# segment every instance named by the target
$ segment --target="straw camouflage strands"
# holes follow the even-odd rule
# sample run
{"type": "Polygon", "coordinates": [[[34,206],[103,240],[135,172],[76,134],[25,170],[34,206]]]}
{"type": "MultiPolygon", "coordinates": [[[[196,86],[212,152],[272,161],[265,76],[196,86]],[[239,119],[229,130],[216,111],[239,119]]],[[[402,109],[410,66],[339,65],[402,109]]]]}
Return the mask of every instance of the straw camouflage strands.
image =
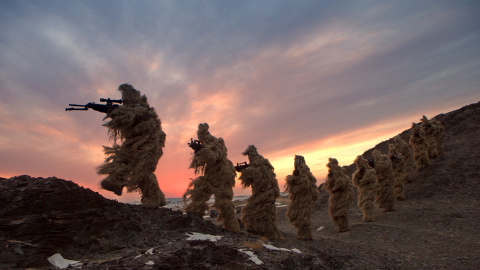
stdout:
{"type": "Polygon", "coordinates": [[[354,191],[350,179],[346,174],[346,170],[338,165],[338,161],[333,158],[329,158],[329,162],[326,166],[328,167],[328,174],[323,188],[328,191],[330,195],[329,200],[329,215],[337,227],[339,232],[345,232],[349,230],[348,211],[354,199],[354,191]]]}
{"type": "Polygon", "coordinates": [[[249,166],[241,171],[240,179],[244,188],[252,186],[252,195],[247,199],[246,206],[242,207],[241,219],[244,224],[246,231],[250,233],[265,237],[272,240],[283,238],[277,226],[276,215],[276,207],[275,203],[280,194],[280,192],[274,169],[270,162],[258,153],[255,145],[250,145],[242,154],[248,156],[249,162],[249,166]]]}
{"type": "Polygon", "coordinates": [[[310,171],[309,167],[306,164],[303,156],[295,155],[295,169],[292,175],[288,175],[286,178],[285,191],[289,192],[289,196],[290,202],[287,208],[286,216],[288,217],[293,226],[297,228],[297,238],[305,240],[313,240],[311,228],[311,215],[314,209],[314,204],[320,194],[316,185],[316,180],[310,171]]]}
{"type": "Polygon", "coordinates": [[[194,169],[196,174],[203,174],[192,181],[182,198],[187,205],[185,209],[187,213],[203,216],[208,207],[206,203],[213,193],[215,197],[215,202],[213,206],[220,212],[216,220],[224,225],[225,229],[235,232],[240,232],[240,227],[236,218],[235,207],[232,201],[233,197],[233,189],[235,182],[236,171],[231,161],[227,159],[227,149],[223,139],[212,136],[209,132],[209,127],[207,123],[199,124],[197,135],[203,147],[194,154],[190,167],[194,169]]]}
{"type": "Polygon", "coordinates": [[[436,128],[426,116],[423,116],[421,125],[420,125],[422,130],[424,131],[424,137],[427,143],[428,147],[428,157],[430,158],[434,158],[438,156],[438,153],[436,135],[437,131],[436,128]]]}
{"type": "Polygon", "coordinates": [[[413,175],[415,168],[415,163],[412,146],[401,138],[398,134],[397,136],[394,137],[394,141],[398,154],[398,152],[404,157],[405,161],[404,166],[404,170],[405,174],[404,181],[409,183],[413,181],[413,175]]]}
{"type": "Polygon", "coordinates": [[[438,155],[443,155],[444,153],[444,148],[443,146],[445,138],[445,129],[443,125],[440,121],[436,120],[431,120],[432,125],[434,125],[436,130],[435,135],[436,142],[438,155]]]}
{"type": "Polygon", "coordinates": [[[405,167],[405,162],[406,162],[403,156],[397,149],[395,145],[396,144],[389,144],[389,150],[388,155],[392,163],[392,167],[394,172],[395,178],[395,198],[401,200],[405,200],[405,194],[404,185],[406,176],[405,167]]]}
{"type": "Polygon", "coordinates": [[[412,146],[414,159],[417,172],[424,168],[429,166],[430,163],[428,153],[428,146],[427,142],[424,137],[424,133],[420,126],[414,123],[412,123],[410,139],[409,140],[410,145],[412,146]]]}
{"type": "Polygon", "coordinates": [[[107,113],[106,119],[110,117],[110,121],[104,124],[108,129],[110,136],[114,141],[113,147],[104,147],[104,151],[107,156],[103,165],[99,166],[98,173],[102,175],[108,175],[101,183],[102,187],[108,190],[114,191],[117,195],[121,195],[123,187],[126,187],[128,192],[140,191],[141,195],[141,202],[143,207],[154,208],[162,206],[166,204],[165,196],[159,187],[156,176],[154,174],[159,160],[163,154],[162,148],[165,146],[166,136],[161,127],[161,122],[153,107],[149,106],[147,99],[145,95],[141,96],[139,91],[135,89],[130,84],[124,84],[119,86],[119,90],[122,94],[123,105],[107,113]],[[118,140],[122,144],[117,144],[118,140]]]}
{"type": "Polygon", "coordinates": [[[386,211],[391,211],[395,210],[395,178],[392,166],[392,163],[388,156],[375,149],[373,152],[375,163],[375,168],[377,184],[376,200],[375,201],[378,205],[386,211]]]}
{"type": "Polygon", "coordinates": [[[374,205],[373,205],[377,188],[376,178],[375,174],[375,170],[369,165],[367,161],[364,157],[360,155],[354,160],[357,170],[353,173],[352,178],[353,185],[358,188],[358,203],[363,213],[363,220],[367,222],[371,222],[375,220],[374,215],[374,205]]]}

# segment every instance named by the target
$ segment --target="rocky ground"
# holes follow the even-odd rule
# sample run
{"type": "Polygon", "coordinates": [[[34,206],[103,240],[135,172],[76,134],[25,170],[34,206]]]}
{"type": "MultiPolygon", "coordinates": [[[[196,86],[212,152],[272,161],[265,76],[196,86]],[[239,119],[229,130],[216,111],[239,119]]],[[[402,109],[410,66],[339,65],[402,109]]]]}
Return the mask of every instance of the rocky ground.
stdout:
{"type": "MultiPolygon", "coordinates": [[[[0,269],[56,268],[46,259],[57,253],[70,260],[80,261],[83,265],[70,267],[88,269],[480,269],[480,150],[480,102],[446,114],[434,117],[443,122],[446,130],[445,155],[431,160],[431,166],[415,175],[414,181],[406,186],[406,201],[397,201],[397,211],[385,212],[376,209],[376,222],[364,223],[361,219],[362,214],[355,201],[350,210],[351,231],[339,234],[327,213],[328,193],[323,190],[312,218],[314,241],[302,241],[295,239],[296,232],[285,217],[286,207],[278,207],[278,224],[284,235],[284,240],[262,242],[244,233],[231,233],[222,229],[213,222],[168,209],[145,209],[138,205],[129,205],[106,199],[97,193],[79,186],[72,182],[53,177],[44,179],[27,176],[21,176],[0,180],[0,269]],[[218,237],[209,240],[200,240],[209,235],[218,237]]],[[[385,152],[389,141],[385,141],[374,147],[385,152]]],[[[406,139],[409,133],[405,131],[401,135],[406,139]]],[[[372,149],[365,153],[366,158],[371,155],[372,149]]],[[[353,166],[348,166],[349,173],[353,172],[353,166]]]]}

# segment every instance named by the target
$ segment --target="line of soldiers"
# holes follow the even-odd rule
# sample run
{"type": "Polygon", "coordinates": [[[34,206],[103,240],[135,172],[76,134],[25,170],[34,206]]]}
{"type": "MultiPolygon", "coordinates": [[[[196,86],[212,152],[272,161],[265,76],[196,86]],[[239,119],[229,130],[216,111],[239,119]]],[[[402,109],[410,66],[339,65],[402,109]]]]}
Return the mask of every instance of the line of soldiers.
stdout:
{"type": "MultiPolygon", "coordinates": [[[[209,125],[205,123],[199,125],[197,133],[199,138],[188,145],[194,149],[194,155],[191,166],[200,175],[191,182],[189,188],[183,197],[186,204],[185,211],[188,213],[203,216],[208,207],[206,203],[213,194],[215,198],[214,206],[219,212],[217,219],[228,230],[239,233],[240,227],[235,215],[235,208],[232,202],[236,171],[241,174],[239,178],[244,188],[252,187],[252,194],[247,200],[246,204],[241,211],[241,220],[247,232],[253,235],[261,236],[271,239],[281,239],[282,235],[277,226],[276,200],[280,195],[280,191],[274,168],[268,160],[258,153],[257,148],[250,144],[242,154],[248,157],[249,163],[235,166],[227,157],[227,149],[222,138],[216,138],[208,132],[209,125]]],[[[292,174],[286,177],[286,189],[290,194],[291,201],[287,209],[287,216],[291,222],[298,230],[298,237],[302,239],[312,239],[310,216],[314,209],[314,204],[318,197],[319,191],[316,185],[316,181],[302,156],[295,156],[295,169],[292,174]]]]}
{"type": "MultiPolygon", "coordinates": [[[[373,153],[374,160],[367,160],[361,155],[357,156],[354,162],[356,169],[352,176],[352,182],[358,191],[358,203],[363,213],[363,220],[367,222],[375,221],[374,212],[374,203],[378,204],[379,208],[388,211],[395,211],[395,200],[405,200],[405,183],[412,181],[414,168],[419,171],[428,166],[430,158],[434,158],[444,153],[443,143],[445,136],[445,130],[441,122],[423,116],[421,124],[412,124],[409,144],[398,135],[394,137],[394,143],[390,143],[388,147],[388,154],[384,154],[375,148],[373,153]]],[[[330,194],[329,203],[329,212],[332,219],[338,228],[339,232],[349,231],[348,210],[353,200],[354,192],[344,168],[339,167],[336,159],[330,159],[327,165],[329,172],[324,187],[330,194]]]]}
{"type": "MultiPolygon", "coordinates": [[[[235,166],[227,157],[227,150],[224,140],[210,134],[208,123],[199,124],[197,133],[198,139],[188,145],[195,151],[190,166],[199,176],[192,180],[183,196],[186,212],[203,217],[208,208],[207,202],[212,195],[216,196],[214,206],[219,212],[217,219],[228,231],[239,232],[240,226],[236,218],[235,206],[232,202],[236,171],[240,172],[241,183],[244,188],[251,187],[252,193],[241,213],[241,219],[248,233],[266,237],[273,240],[283,238],[276,222],[276,199],[281,195],[272,164],[259,153],[254,145],[249,145],[242,154],[248,156],[249,164],[235,166]]],[[[395,143],[389,145],[388,156],[375,149],[373,161],[369,161],[359,155],[354,162],[357,168],[350,181],[344,168],[339,166],[336,159],[330,158],[327,166],[329,170],[324,187],[330,194],[329,203],[329,214],[340,232],[349,231],[348,210],[354,199],[354,191],[351,183],[358,188],[358,203],[363,212],[363,221],[374,221],[373,210],[374,198],[379,207],[389,211],[394,211],[396,199],[404,200],[404,182],[411,182],[414,162],[418,170],[428,166],[430,158],[443,154],[443,141],[445,134],[443,126],[439,121],[430,121],[424,115],[421,125],[413,124],[411,129],[410,146],[397,135],[395,143]]],[[[128,192],[140,191],[142,206],[152,208],[164,206],[166,201],[154,173],[158,162],[163,153],[162,149],[165,145],[166,136],[161,127],[161,122],[154,109],[150,107],[145,96],[128,84],[124,84],[119,87],[124,105],[107,111],[105,119],[111,119],[104,126],[108,127],[110,135],[115,141],[112,147],[104,147],[104,151],[107,156],[103,165],[98,168],[98,173],[107,176],[101,183],[101,187],[120,196],[125,186],[128,192]]],[[[294,161],[295,168],[292,174],[286,177],[285,189],[289,194],[290,201],[286,214],[293,226],[297,227],[297,238],[312,240],[311,217],[319,192],[315,179],[305,161],[303,156],[296,155],[294,161]]]]}
{"type": "MultiPolygon", "coordinates": [[[[329,213],[339,232],[349,231],[348,210],[354,199],[354,185],[358,190],[358,203],[363,213],[363,220],[367,222],[374,222],[374,203],[386,211],[395,211],[395,200],[405,200],[405,182],[412,182],[414,167],[420,170],[428,165],[429,158],[433,158],[443,153],[443,142],[445,135],[444,127],[439,121],[429,120],[424,115],[421,125],[413,124],[411,130],[410,145],[402,139],[399,135],[394,138],[394,143],[389,143],[387,155],[377,150],[373,151],[374,160],[368,160],[359,154],[354,162],[357,168],[350,179],[344,167],[340,167],[336,159],[330,158],[327,166],[329,171],[323,188],[330,193],[329,204],[329,213]],[[420,137],[422,142],[417,143],[420,137]]],[[[246,206],[242,208],[241,219],[247,232],[273,239],[281,239],[282,235],[276,224],[276,213],[275,202],[279,195],[279,189],[273,167],[269,161],[259,154],[255,146],[251,145],[242,153],[249,157],[249,164],[235,167],[241,174],[240,179],[244,188],[252,186],[252,195],[247,201],[246,206]]],[[[285,191],[289,193],[290,202],[287,208],[286,214],[292,224],[297,230],[297,238],[307,240],[312,239],[311,218],[315,202],[318,198],[319,194],[315,179],[305,161],[303,156],[296,155],[294,161],[295,168],[292,174],[286,177],[285,191]]],[[[232,231],[240,231],[234,220],[233,206],[220,204],[216,201],[214,206],[218,209],[220,213],[229,211],[230,222],[223,222],[224,227],[232,231]]],[[[223,154],[216,155],[226,160],[222,162],[210,161],[230,168],[229,181],[224,192],[231,192],[234,182],[234,165],[226,159],[226,150],[222,139],[222,144],[223,154]]],[[[196,189],[204,194],[202,201],[203,207],[197,214],[202,216],[207,208],[206,202],[213,193],[217,196],[212,187],[206,189],[200,186],[196,189]]],[[[186,192],[185,197],[196,192],[195,182],[210,174],[206,172],[192,182],[193,189],[186,192]]],[[[211,183],[215,182],[219,186],[221,181],[213,180],[222,178],[212,173],[211,183]]],[[[192,201],[185,210],[190,213],[190,207],[196,203],[195,198],[191,196],[192,201]]],[[[200,151],[195,156],[193,160],[202,159],[200,151]]],[[[203,128],[207,124],[200,124],[199,131],[203,128]]],[[[219,172],[223,169],[217,168],[214,172],[219,172]]],[[[204,143],[203,139],[199,136],[200,142],[204,143]]]]}

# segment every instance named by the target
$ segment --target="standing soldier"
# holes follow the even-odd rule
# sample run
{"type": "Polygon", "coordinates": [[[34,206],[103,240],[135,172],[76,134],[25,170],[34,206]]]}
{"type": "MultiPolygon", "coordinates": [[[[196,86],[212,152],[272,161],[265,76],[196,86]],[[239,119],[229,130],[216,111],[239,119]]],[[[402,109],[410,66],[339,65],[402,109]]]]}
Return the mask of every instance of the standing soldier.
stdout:
{"type": "Polygon", "coordinates": [[[395,145],[395,144],[390,143],[392,144],[389,144],[389,150],[388,155],[392,163],[392,165],[395,177],[395,198],[401,200],[405,200],[404,189],[404,184],[406,176],[405,167],[405,160],[403,156],[397,149],[395,145]]]}
{"type": "Polygon", "coordinates": [[[265,237],[272,240],[278,239],[282,238],[281,233],[277,226],[276,219],[276,207],[275,203],[280,194],[278,183],[274,172],[274,168],[268,160],[258,153],[255,145],[249,145],[247,149],[241,154],[248,156],[249,164],[243,169],[238,169],[241,173],[240,179],[244,188],[252,186],[252,195],[247,199],[246,206],[242,207],[241,218],[247,232],[265,237]]]}
{"type": "Polygon", "coordinates": [[[207,202],[212,194],[215,196],[215,201],[214,206],[219,212],[217,219],[228,230],[234,232],[239,232],[240,228],[236,218],[235,207],[232,201],[233,197],[233,188],[235,184],[236,171],[231,161],[227,159],[227,149],[223,139],[212,136],[209,132],[209,125],[205,123],[199,124],[197,133],[200,144],[189,144],[195,151],[190,167],[195,169],[196,174],[200,173],[202,174],[192,181],[183,197],[184,202],[187,202],[187,197],[190,197],[190,203],[186,206],[185,211],[202,217],[208,209],[207,202]]]}
{"type": "Polygon", "coordinates": [[[426,116],[423,116],[421,125],[421,129],[423,130],[428,147],[428,155],[429,159],[437,157],[438,153],[437,146],[436,134],[437,132],[436,128],[426,116]]]}
{"type": "Polygon", "coordinates": [[[375,177],[375,170],[369,165],[367,160],[363,156],[358,155],[354,162],[357,168],[355,172],[353,173],[352,178],[353,185],[358,188],[358,203],[363,213],[363,220],[367,222],[372,222],[375,220],[373,212],[374,212],[374,206],[373,204],[377,188],[377,185],[375,177]]]}
{"type": "Polygon", "coordinates": [[[398,135],[394,137],[394,141],[397,151],[398,152],[404,157],[405,161],[404,165],[404,170],[405,174],[404,181],[409,183],[412,182],[413,178],[413,174],[415,167],[415,162],[412,147],[398,135]]]}
{"type": "Polygon", "coordinates": [[[327,177],[325,181],[324,188],[330,193],[329,202],[329,214],[333,221],[336,225],[339,232],[345,232],[349,230],[348,212],[351,204],[354,198],[354,191],[350,180],[346,173],[346,170],[338,165],[338,161],[333,158],[329,158],[329,162],[326,166],[329,168],[327,177]]]}
{"type": "Polygon", "coordinates": [[[391,211],[395,210],[395,178],[392,166],[392,163],[388,156],[375,149],[373,152],[375,163],[375,168],[377,184],[378,185],[377,189],[376,198],[375,202],[382,208],[386,211],[391,211]]]}
{"type": "Polygon", "coordinates": [[[444,153],[444,147],[443,147],[445,136],[445,129],[443,125],[440,121],[434,119],[432,120],[431,121],[432,125],[434,125],[436,130],[435,135],[436,142],[438,155],[443,155],[444,153]]]}
{"type": "Polygon", "coordinates": [[[156,177],[154,173],[158,162],[163,153],[162,149],[165,145],[166,136],[161,127],[161,122],[156,113],[154,108],[149,106],[145,95],[141,96],[139,91],[135,89],[130,84],[123,84],[119,86],[119,91],[122,93],[123,105],[115,109],[108,112],[105,118],[110,118],[111,120],[103,125],[108,128],[110,136],[115,141],[112,147],[104,147],[105,154],[108,155],[103,165],[99,166],[98,173],[102,175],[108,175],[101,183],[102,188],[113,192],[118,195],[122,194],[123,187],[127,187],[128,192],[140,191],[142,206],[149,208],[154,208],[166,205],[165,197],[159,186],[156,177]],[[116,143],[117,139],[121,141],[121,146],[116,143]]]}
{"type": "Polygon", "coordinates": [[[285,191],[289,192],[289,196],[290,202],[287,208],[286,216],[288,217],[293,226],[297,227],[297,238],[304,240],[312,240],[311,221],[311,215],[314,209],[314,202],[318,199],[319,193],[316,183],[316,179],[311,173],[309,168],[306,164],[304,157],[296,154],[294,163],[295,169],[292,175],[288,175],[286,178],[285,191]]]}
{"type": "Polygon", "coordinates": [[[415,163],[417,172],[421,170],[426,167],[428,167],[430,163],[428,153],[428,144],[424,136],[424,132],[418,124],[412,123],[411,132],[409,142],[413,149],[415,163]]]}

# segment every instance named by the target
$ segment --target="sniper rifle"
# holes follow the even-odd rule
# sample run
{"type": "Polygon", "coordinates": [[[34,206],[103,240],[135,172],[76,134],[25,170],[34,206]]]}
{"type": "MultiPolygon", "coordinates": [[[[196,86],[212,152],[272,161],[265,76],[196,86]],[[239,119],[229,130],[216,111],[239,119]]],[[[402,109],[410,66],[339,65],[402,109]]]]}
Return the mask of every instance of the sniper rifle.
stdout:
{"type": "Polygon", "coordinates": [[[79,110],[83,110],[86,111],[90,108],[96,111],[102,112],[103,113],[107,113],[119,107],[121,105],[117,105],[123,103],[122,99],[118,99],[118,100],[107,98],[109,99],[102,98],[101,97],[100,102],[106,102],[106,104],[96,104],[95,102],[91,102],[84,105],[74,104],[69,104],[69,106],[78,107],[84,107],[82,108],[65,108],[65,111],[79,110]],[[114,103],[118,103],[119,104],[114,104],[114,103]]]}

